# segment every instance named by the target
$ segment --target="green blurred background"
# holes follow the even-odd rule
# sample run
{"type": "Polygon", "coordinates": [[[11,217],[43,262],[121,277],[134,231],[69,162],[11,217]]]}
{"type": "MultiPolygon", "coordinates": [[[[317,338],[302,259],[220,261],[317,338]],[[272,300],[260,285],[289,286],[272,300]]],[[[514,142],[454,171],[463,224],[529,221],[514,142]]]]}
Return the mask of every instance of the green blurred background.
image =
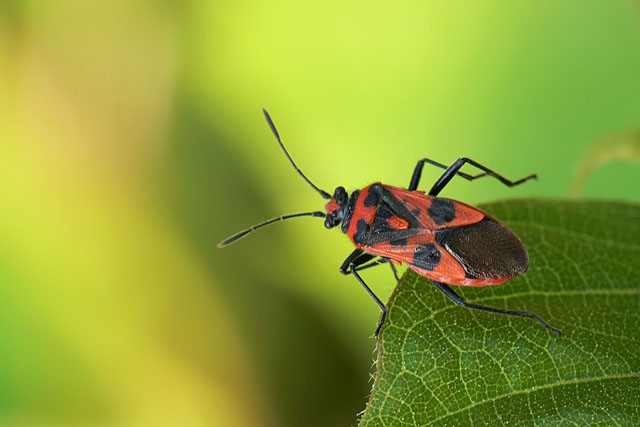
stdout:
{"type": "MultiPolygon", "coordinates": [[[[54,425],[353,426],[371,388],[378,309],[355,281],[338,273],[338,266],[353,247],[338,231],[326,232],[318,219],[304,218],[264,230],[222,251],[215,247],[221,239],[253,223],[285,213],[322,208],[324,202],[297,177],[278,148],[259,110],[268,107],[293,157],[312,180],[330,193],[339,184],[352,190],[377,180],[406,187],[415,162],[425,155],[445,163],[467,155],[514,179],[537,171],[541,179],[510,190],[493,181],[454,181],[443,195],[474,203],[508,197],[565,197],[573,177],[591,145],[605,136],[640,126],[640,23],[637,4],[631,1],[407,2],[186,1],[91,2],[2,0],[0,8],[0,425],[54,425]]],[[[632,162],[614,160],[589,175],[583,196],[640,201],[638,166],[632,162]]],[[[380,296],[386,299],[394,285],[387,270],[366,274],[380,296]]],[[[426,167],[422,189],[427,189],[440,172],[426,167]]]]}

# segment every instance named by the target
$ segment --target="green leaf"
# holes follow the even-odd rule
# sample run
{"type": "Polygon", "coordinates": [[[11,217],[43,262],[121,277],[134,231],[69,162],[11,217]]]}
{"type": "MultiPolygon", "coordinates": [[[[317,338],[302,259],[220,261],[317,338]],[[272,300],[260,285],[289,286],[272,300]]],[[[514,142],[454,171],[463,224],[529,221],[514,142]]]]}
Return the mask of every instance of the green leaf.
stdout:
{"type": "Polygon", "coordinates": [[[388,319],[380,334],[376,377],[371,397],[361,421],[360,426],[394,426],[516,424],[640,425],[640,206],[623,203],[523,200],[492,203],[482,207],[517,233],[529,251],[530,267],[527,273],[500,286],[456,289],[467,301],[502,308],[533,311],[564,333],[560,338],[531,319],[491,314],[457,306],[436,290],[429,280],[410,271],[405,274],[390,298],[388,319]]]}

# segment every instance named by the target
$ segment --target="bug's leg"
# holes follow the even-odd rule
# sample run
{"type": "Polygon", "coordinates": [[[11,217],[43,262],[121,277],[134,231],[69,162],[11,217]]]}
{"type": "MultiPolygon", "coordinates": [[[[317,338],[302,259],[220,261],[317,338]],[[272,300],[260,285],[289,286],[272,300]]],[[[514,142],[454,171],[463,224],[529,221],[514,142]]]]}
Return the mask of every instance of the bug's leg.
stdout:
{"type": "Polygon", "coordinates": [[[362,266],[376,257],[376,256],[367,253],[361,249],[355,249],[344,261],[340,268],[341,273],[346,275],[351,274],[352,268],[362,266]]]}
{"type": "MultiPolygon", "coordinates": [[[[356,271],[360,271],[374,267],[385,263],[389,264],[396,281],[399,281],[399,277],[396,268],[393,263],[389,258],[382,257],[378,257],[378,259],[376,259],[367,264],[359,265],[353,268],[356,271]]],[[[351,274],[348,263],[342,266],[346,269],[346,271],[340,270],[345,274],[351,274]]]]}
{"type": "MultiPolygon", "coordinates": [[[[366,264],[354,267],[354,270],[359,271],[371,268],[385,263],[389,261],[385,258],[381,257],[366,264]]],[[[347,274],[351,274],[350,268],[347,272],[347,274]]]]}
{"type": "Polygon", "coordinates": [[[358,267],[366,267],[380,264],[372,263],[371,265],[365,266],[365,264],[377,256],[369,254],[360,249],[356,249],[346,258],[339,270],[344,274],[352,274],[360,283],[380,308],[382,312],[378,325],[375,331],[375,336],[377,337],[380,330],[385,321],[387,309],[383,302],[382,302],[365,282],[357,272],[358,267]]]}
{"type": "Polygon", "coordinates": [[[397,283],[400,279],[398,275],[397,270],[392,261],[391,260],[386,258],[380,257],[379,259],[375,260],[368,264],[360,266],[354,268],[355,271],[359,271],[363,270],[380,265],[385,263],[389,264],[395,279],[397,283]]]}
{"type": "Polygon", "coordinates": [[[343,263],[340,268],[340,272],[346,275],[351,274],[351,264],[354,263],[353,269],[356,271],[360,271],[386,263],[390,263],[392,271],[396,279],[399,280],[395,267],[389,258],[382,257],[369,254],[360,249],[355,249],[343,263]]]}
{"type": "MultiPolygon", "coordinates": [[[[409,191],[413,191],[417,190],[423,169],[424,163],[428,163],[432,165],[446,170],[448,166],[435,161],[428,158],[424,158],[419,160],[414,170],[408,189],[409,191]]],[[[470,175],[463,172],[456,171],[456,174],[470,181],[482,177],[487,176],[487,173],[483,173],[476,175],[470,175]]]]}
{"type": "Polygon", "coordinates": [[[470,303],[467,302],[454,291],[451,287],[444,283],[432,281],[439,290],[455,303],[461,306],[468,308],[501,314],[515,316],[532,318],[548,329],[560,336],[561,336],[561,331],[551,326],[534,313],[523,311],[504,310],[491,307],[483,306],[470,303]]]}
{"type": "Polygon", "coordinates": [[[490,176],[496,178],[506,186],[511,187],[518,185],[530,179],[537,179],[537,174],[532,174],[518,180],[512,181],[495,172],[483,165],[471,159],[465,157],[457,159],[453,164],[449,166],[432,187],[429,192],[429,195],[433,196],[437,196],[440,192],[449,182],[457,174],[469,180],[471,180],[486,176],[490,176]],[[462,175],[459,171],[465,163],[468,163],[483,171],[483,174],[472,176],[466,174],[462,175]]]}
{"type": "Polygon", "coordinates": [[[380,319],[375,331],[375,336],[378,337],[379,332],[381,328],[384,324],[386,319],[387,309],[383,302],[379,299],[360,276],[355,269],[350,272],[356,278],[369,294],[375,301],[380,308],[382,312],[380,319]]]}
{"type": "Polygon", "coordinates": [[[400,280],[398,275],[397,270],[392,261],[389,259],[388,261],[391,269],[396,280],[397,283],[400,280]]]}

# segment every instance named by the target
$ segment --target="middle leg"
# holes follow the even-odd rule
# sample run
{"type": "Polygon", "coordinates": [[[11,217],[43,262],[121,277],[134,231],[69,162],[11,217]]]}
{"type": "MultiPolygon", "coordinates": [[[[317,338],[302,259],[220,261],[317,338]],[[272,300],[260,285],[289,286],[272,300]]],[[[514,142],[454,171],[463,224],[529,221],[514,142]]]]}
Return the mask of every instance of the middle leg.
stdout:
{"type": "MultiPolygon", "coordinates": [[[[346,275],[350,274],[354,276],[381,309],[382,313],[378,324],[375,331],[376,338],[386,319],[387,308],[381,300],[366,283],[358,273],[358,271],[379,265],[388,261],[384,258],[381,258],[372,262],[377,256],[369,254],[360,249],[355,249],[345,260],[340,268],[341,273],[346,275]]],[[[398,277],[394,267],[392,265],[392,269],[396,278],[398,277]]]]}

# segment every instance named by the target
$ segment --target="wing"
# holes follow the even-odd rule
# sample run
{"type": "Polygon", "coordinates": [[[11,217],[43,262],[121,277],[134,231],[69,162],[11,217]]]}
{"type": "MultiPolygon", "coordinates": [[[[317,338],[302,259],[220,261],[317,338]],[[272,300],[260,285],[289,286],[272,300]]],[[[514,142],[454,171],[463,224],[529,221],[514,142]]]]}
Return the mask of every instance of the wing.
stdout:
{"type": "Polygon", "coordinates": [[[410,191],[396,187],[388,186],[384,186],[394,198],[400,201],[417,219],[423,227],[432,230],[436,230],[445,227],[455,227],[475,223],[480,221],[486,216],[483,212],[473,207],[458,201],[425,195],[424,192],[410,191]]]}
{"type": "Polygon", "coordinates": [[[528,264],[528,254],[519,239],[506,227],[476,208],[449,199],[437,198],[391,186],[384,186],[373,221],[364,232],[361,247],[369,253],[405,263],[419,273],[434,280],[456,285],[475,286],[499,284],[526,271],[528,264]]]}
{"type": "Polygon", "coordinates": [[[467,280],[465,269],[454,256],[436,242],[434,234],[430,232],[425,232],[410,237],[402,238],[390,235],[394,240],[367,245],[362,248],[367,252],[392,259],[406,264],[419,273],[432,279],[452,284],[461,284],[467,280]]]}
{"type": "Polygon", "coordinates": [[[529,264],[528,253],[518,237],[504,225],[490,217],[486,216],[482,221],[473,224],[441,230],[435,233],[436,242],[443,247],[458,260],[463,267],[468,278],[480,281],[480,285],[485,284],[497,284],[524,273],[527,269],[529,264]]]}

